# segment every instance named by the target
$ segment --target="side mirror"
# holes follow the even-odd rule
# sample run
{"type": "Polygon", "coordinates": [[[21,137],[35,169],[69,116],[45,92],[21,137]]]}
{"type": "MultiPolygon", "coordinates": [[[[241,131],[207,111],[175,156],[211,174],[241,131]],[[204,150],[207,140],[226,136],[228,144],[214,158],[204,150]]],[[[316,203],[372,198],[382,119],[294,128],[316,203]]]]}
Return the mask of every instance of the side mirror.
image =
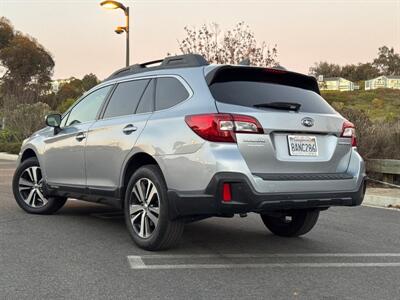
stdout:
{"type": "Polygon", "coordinates": [[[51,115],[47,115],[45,119],[47,127],[48,126],[57,128],[60,127],[61,123],[61,115],[59,114],[49,114],[51,115]]]}
{"type": "Polygon", "coordinates": [[[61,119],[61,115],[59,114],[49,114],[51,115],[47,115],[45,119],[46,125],[54,128],[54,134],[56,134],[60,131],[61,119]]]}

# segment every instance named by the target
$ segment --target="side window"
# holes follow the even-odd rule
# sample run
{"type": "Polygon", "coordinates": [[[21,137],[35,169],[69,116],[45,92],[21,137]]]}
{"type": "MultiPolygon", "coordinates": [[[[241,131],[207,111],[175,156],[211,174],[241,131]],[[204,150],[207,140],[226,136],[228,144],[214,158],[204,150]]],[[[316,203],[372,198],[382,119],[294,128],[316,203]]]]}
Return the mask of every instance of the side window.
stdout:
{"type": "Polygon", "coordinates": [[[133,114],[146,87],[149,81],[150,80],[134,80],[136,81],[123,82],[118,85],[113,93],[105,111],[103,118],[107,118],[126,115],[133,114]]]}
{"type": "Polygon", "coordinates": [[[154,99],[154,93],[155,81],[153,78],[148,85],[141,99],[136,111],[137,114],[142,113],[151,112],[153,111],[154,99]]]}
{"type": "Polygon", "coordinates": [[[67,122],[67,126],[68,126],[85,122],[95,120],[98,112],[103,102],[106,97],[112,86],[111,85],[99,89],[95,91],[88,95],[77,104],[71,111],[68,118],[67,122]]]}
{"type": "Polygon", "coordinates": [[[157,79],[156,92],[156,110],[160,110],[164,109],[169,108],[187,99],[189,95],[188,91],[186,89],[178,79],[170,77],[163,77],[157,79]]]}

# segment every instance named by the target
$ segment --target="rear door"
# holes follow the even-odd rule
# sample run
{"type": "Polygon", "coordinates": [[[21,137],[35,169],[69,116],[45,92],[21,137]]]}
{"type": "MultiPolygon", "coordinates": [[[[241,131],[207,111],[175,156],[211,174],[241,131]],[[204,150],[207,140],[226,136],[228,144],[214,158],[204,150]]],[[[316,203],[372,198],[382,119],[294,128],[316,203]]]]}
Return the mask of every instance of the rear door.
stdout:
{"type": "Polygon", "coordinates": [[[131,81],[122,82],[118,84],[112,94],[101,119],[94,123],[89,130],[85,153],[86,163],[87,185],[94,193],[108,191],[113,194],[118,187],[123,163],[127,156],[134,146],[137,140],[153,110],[154,102],[154,79],[140,79],[131,81]]]}
{"type": "Polygon", "coordinates": [[[319,173],[342,173],[346,171],[350,157],[351,149],[351,139],[340,137],[344,120],[320,95],[315,80],[307,76],[289,72],[269,69],[241,67],[227,69],[215,77],[210,84],[210,90],[216,101],[218,112],[243,114],[255,117],[260,123],[264,131],[264,135],[246,134],[241,133],[236,135],[239,149],[252,173],[262,174],[268,178],[268,174],[319,173]],[[287,104],[300,105],[299,109],[287,108],[287,104]]]}

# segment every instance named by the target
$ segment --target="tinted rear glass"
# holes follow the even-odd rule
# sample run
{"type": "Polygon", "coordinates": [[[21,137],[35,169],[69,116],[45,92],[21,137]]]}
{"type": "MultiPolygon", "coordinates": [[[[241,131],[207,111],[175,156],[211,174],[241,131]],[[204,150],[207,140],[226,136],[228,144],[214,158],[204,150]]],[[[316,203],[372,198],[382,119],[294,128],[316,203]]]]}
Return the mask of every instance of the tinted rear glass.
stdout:
{"type": "MultiPolygon", "coordinates": [[[[325,100],[319,95],[316,92],[300,88],[278,84],[261,82],[243,81],[231,81],[229,82],[218,82],[214,83],[210,86],[210,90],[215,100],[226,103],[237,105],[252,107],[258,104],[264,104],[274,102],[292,102],[301,104],[299,111],[311,113],[333,113],[335,112],[325,100]]],[[[259,108],[264,109],[271,110],[271,108],[259,108]]]]}
{"type": "MultiPolygon", "coordinates": [[[[333,113],[335,112],[323,98],[319,94],[318,84],[314,78],[298,73],[282,70],[254,67],[245,67],[223,66],[208,74],[206,78],[213,96],[218,101],[238,105],[252,107],[259,104],[268,104],[274,102],[291,102],[301,104],[299,111],[313,113],[333,113]]],[[[261,108],[271,110],[273,108],[261,108]]]]}

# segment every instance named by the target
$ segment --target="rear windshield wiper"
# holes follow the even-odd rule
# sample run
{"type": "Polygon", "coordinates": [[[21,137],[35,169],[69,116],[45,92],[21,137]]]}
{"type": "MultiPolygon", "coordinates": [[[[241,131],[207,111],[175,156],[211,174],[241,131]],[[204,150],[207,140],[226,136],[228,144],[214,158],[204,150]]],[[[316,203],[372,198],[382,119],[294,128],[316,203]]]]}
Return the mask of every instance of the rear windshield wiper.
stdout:
{"type": "Polygon", "coordinates": [[[268,103],[264,103],[252,105],[257,108],[270,108],[284,110],[297,111],[300,109],[301,105],[302,104],[291,102],[272,102],[268,103]]]}

